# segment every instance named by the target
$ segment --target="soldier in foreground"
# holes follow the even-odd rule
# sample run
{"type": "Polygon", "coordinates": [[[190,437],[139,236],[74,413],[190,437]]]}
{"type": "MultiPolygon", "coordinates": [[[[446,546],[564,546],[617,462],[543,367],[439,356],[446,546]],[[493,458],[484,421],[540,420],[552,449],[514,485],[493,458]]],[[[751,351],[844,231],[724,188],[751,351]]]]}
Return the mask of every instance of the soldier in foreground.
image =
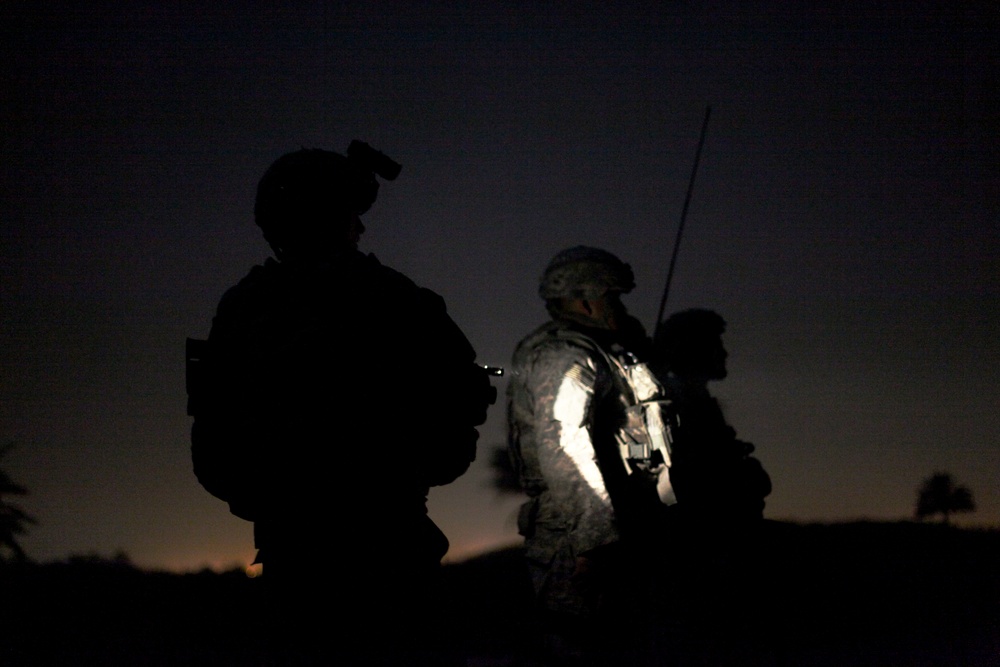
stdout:
{"type": "Polygon", "coordinates": [[[207,341],[195,360],[195,386],[191,387],[192,451],[196,475],[210,492],[228,502],[233,513],[254,523],[254,538],[271,598],[268,617],[286,657],[331,664],[331,658],[343,658],[343,664],[431,664],[447,653],[443,645],[434,643],[434,579],[449,542],[426,513],[428,487],[448,484],[464,473],[475,457],[478,433],[494,391],[469,342],[447,313],[442,298],[357,249],[364,227],[360,218],[374,203],[379,185],[376,176],[392,181],[401,167],[363,142],[353,142],[345,155],[322,150],[301,150],[280,157],[264,174],[257,189],[255,220],[275,254],[223,295],[207,341]],[[417,377],[421,386],[407,390],[417,377]]]}
{"type": "MultiPolygon", "coordinates": [[[[630,573],[650,573],[634,559],[663,507],[656,483],[667,480],[662,462],[629,454],[658,448],[643,415],[655,420],[662,389],[641,360],[649,344],[641,325],[627,313],[620,297],[634,288],[632,268],[607,251],[581,246],[558,253],[546,268],[538,290],[552,319],[521,340],[513,356],[513,373],[508,391],[509,449],[529,501],[520,509],[519,531],[525,538],[526,556],[535,591],[544,661],[558,665],[628,664],[622,650],[637,639],[637,624],[642,615],[631,595],[639,591],[630,573]]],[[[670,490],[661,484],[661,496],[670,498],[670,490]]]]}

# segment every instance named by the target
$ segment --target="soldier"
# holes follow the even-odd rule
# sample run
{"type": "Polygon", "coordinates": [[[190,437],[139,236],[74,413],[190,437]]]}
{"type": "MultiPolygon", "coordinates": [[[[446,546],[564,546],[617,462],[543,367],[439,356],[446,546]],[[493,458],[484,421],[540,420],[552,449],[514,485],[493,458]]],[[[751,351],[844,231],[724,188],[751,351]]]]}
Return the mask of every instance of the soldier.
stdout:
{"type": "Polygon", "coordinates": [[[257,189],[255,218],[274,254],[223,295],[211,328],[206,353],[208,390],[196,391],[192,448],[196,474],[207,489],[228,502],[234,513],[254,523],[254,537],[265,581],[274,594],[270,612],[280,635],[305,657],[338,655],[351,664],[374,662],[416,664],[425,646],[434,577],[449,542],[427,515],[426,498],[430,486],[448,484],[464,473],[475,457],[478,430],[495,393],[464,334],[448,315],[442,298],[356,248],[364,229],[361,218],[376,199],[379,177],[394,180],[401,167],[364,143],[353,141],[346,155],[308,148],[279,157],[264,174],[257,189]]]}
{"type": "Polygon", "coordinates": [[[632,268],[607,251],[580,245],[556,254],[545,270],[538,290],[552,319],[521,340],[513,356],[513,375],[508,391],[509,451],[529,500],[519,514],[519,531],[525,538],[526,556],[535,591],[544,652],[556,664],[605,664],[622,658],[611,650],[635,639],[635,626],[623,636],[623,620],[637,621],[637,608],[626,609],[631,549],[641,548],[643,532],[651,527],[651,518],[662,506],[656,488],[665,467],[657,462],[629,460],[629,446],[649,449],[656,444],[635,408],[656,403],[662,391],[642,360],[649,342],[639,322],[628,315],[620,297],[634,288],[632,268]]]}
{"type": "Polygon", "coordinates": [[[726,363],[728,355],[721,338],[727,324],[720,315],[711,310],[692,309],[672,314],[658,330],[654,344],[654,370],[664,386],[678,417],[679,427],[675,429],[672,456],[671,479],[679,501],[677,511],[697,516],[697,521],[708,522],[714,526],[751,521],[762,518],[766,497],[771,491],[770,479],[758,461],[751,456],[754,446],[737,438],[735,430],[727,423],[719,403],[708,391],[708,382],[723,380],[728,374],[726,363]]]}
{"type": "Polygon", "coordinates": [[[751,664],[765,653],[760,624],[767,595],[764,573],[768,546],[763,511],[772,482],[758,460],[751,455],[755,446],[742,440],[726,420],[718,401],[709,392],[708,383],[726,378],[728,354],[721,339],[727,325],[721,315],[706,309],[690,309],[670,315],[655,335],[652,368],[663,385],[677,421],[673,434],[670,475],[678,503],[667,512],[663,554],[665,568],[680,575],[658,585],[655,595],[665,603],[653,650],[680,663],[697,658],[707,664],[751,664]]]}

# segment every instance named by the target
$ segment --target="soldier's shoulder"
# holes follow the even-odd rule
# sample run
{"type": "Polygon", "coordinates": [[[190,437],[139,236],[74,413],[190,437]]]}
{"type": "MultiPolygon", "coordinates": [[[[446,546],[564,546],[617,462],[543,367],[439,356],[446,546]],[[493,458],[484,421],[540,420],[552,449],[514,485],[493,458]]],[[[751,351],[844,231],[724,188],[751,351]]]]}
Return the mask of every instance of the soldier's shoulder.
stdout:
{"type": "Polygon", "coordinates": [[[282,279],[282,267],[274,258],[269,258],[262,264],[253,266],[247,274],[234,285],[225,291],[220,301],[219,310],[223,312],[230,309],[238,308],[249,301],[255,300],[260,294],[273,290],[282,279]]]}
{"type": "Polygon", "coordinates": [[[357,261],[358,268],[364,275],[363,279],[368,283],[369,288],[373,289],[385,296],[392,296],[409,301],[417,308],[423,310],[429,309],[444,312],[446,308],[444,299],[438,294],[429,288],[423,287],[401,272],[391,267],[382,264],[374,254],[360,255],[357,261]]]}
{"type": "Polygon", "coordinates": [[[600,355],[595,342],[579,332],[558,322],[550,321],[538,327],[521,340],[514,351],[513,360],[515,368],[539,367],[541,366],[550,367],[554,366],[567,367],[574,365],[594,365],[594,359],[600,355]]]}
{"type": "Polygon", "coordinates": [[[261,264],[255,265],[251,267],[247,274],[228,290],[230,292],[250,289],[266,281],[275,279],[282,269],[281,265],[273,258],[269,257],[261,264]]]}
{"type": "Polygon", "coordinates": [[[375,282],[379,282],[406,289],[416,289],[417,285],[414,281],[401,272],[382,263],[373,253],[365,254],[358,252],[351,257],[349,264],[354,270],[362,274],[363,278],[375,282]]]}
{"type": "Polygon", "coordinates": [[[558,321],[551,320],[538,327],[522,339],[518,345],[518,349],[536,349],[540,348],[553,349],[576,349],[588,351],[597,351],[599,347],[598,343],[583,333],[573,327],[558,321]]]}

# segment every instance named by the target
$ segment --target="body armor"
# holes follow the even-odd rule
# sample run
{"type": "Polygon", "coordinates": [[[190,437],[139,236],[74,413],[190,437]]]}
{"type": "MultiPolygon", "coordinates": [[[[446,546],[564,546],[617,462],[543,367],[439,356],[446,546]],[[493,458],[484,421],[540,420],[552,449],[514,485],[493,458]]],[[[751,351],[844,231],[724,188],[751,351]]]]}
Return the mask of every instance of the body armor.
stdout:
{"type": "Polygon", "coordinates": [[[544,325],[525,338],[514,353],[512,381],[508,389],[510,435],[509,446],[523,486],[530,499],[522,508],[519,520],[536,589],[545,607],[555,611],[587,614],[588,604],[568,580],[566,570],[577,557],[616,543],[627,530],[644,525],[644,517],[662,502],[653,490],[661,485],[664,499],[672,500],[667,471],[669,460],[669,419],[665,415],[662,388],[644,363],[611,339],[612,333],[590,330],[555,320],[544,325]]]}

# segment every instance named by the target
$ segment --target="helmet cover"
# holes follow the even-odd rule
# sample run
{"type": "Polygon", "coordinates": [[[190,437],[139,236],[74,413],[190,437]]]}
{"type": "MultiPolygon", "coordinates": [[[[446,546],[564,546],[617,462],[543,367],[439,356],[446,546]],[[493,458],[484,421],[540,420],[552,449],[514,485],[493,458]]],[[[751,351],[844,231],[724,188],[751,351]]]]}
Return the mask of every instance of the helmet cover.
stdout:
{"type": "Polygon", "coordinates": [[[539,294],[543,299],[568,298],[594,299],[610,291],[628,293],[635,287],[634,276],[631,267],[609,252],[598,248],[583,246],[577,246],[560,252],[549,262],[540,281],[539,294]]]}

